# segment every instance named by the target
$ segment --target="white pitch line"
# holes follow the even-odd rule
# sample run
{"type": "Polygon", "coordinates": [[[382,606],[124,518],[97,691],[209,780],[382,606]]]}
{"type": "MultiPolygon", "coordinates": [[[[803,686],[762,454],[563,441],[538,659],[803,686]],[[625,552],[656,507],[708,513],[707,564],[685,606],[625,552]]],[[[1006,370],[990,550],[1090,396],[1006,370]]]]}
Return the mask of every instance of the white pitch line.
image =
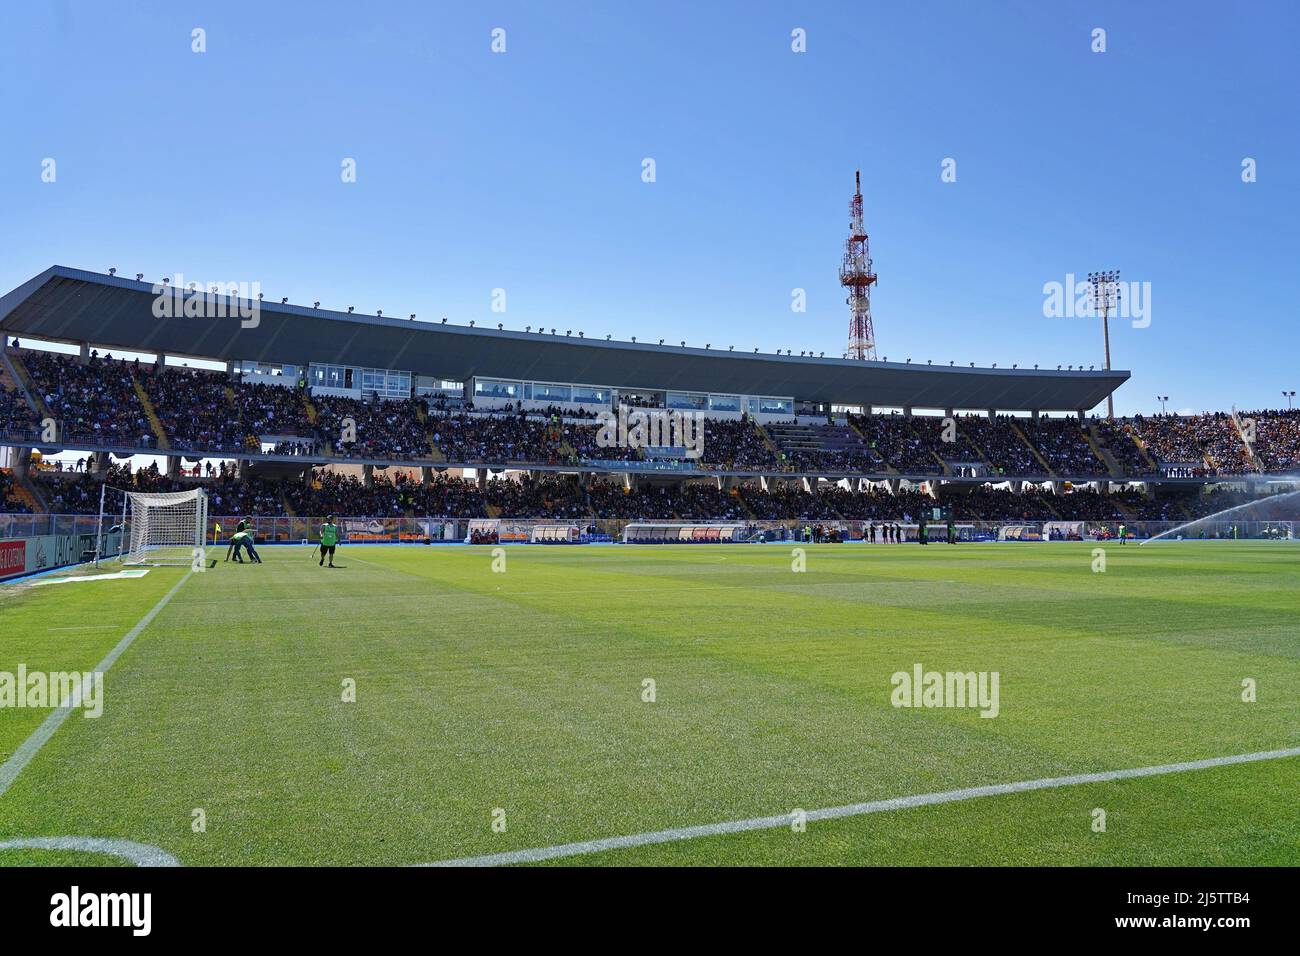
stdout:
{"type": "MultiPolygon", "coordinates": [[[[78,682],[70,700],[52,711],[48,716],[0,767],[0,796],[3,796],[15,779],[65,721],[81,703],[81,686],[78,682]]],[[[159,601],[118,643],[95,667],[94,671],[102,673],[107,671],[118,658],[169,602],[193,572],[189,570],[159,601]]]]}
{"type": "Polygon", "coordinates": [[[180,867],[177,858],[156,846],[124,840],[87,837],[44,837],[40,838],[28,838],[0,841],[0,851],[23,849],[34,849],[77,852],[108,855],[127,860],[140,867],[180,867]]]}
{"type": "MultiPolygon", "coordinates": [[[[1031,791],[1168,774],[1238,764],[1300,756],[1300,747],[1212,758],[1179,763],[1066,776],[985,786],[895,798],[808,811],[805,820],[812,822],[1031,791]]],[[[724,822],[651,832],[429,863],[420,866],[489,866],[536,862],[649,845],[682,841],[712,836],[785,827],[794,821],[793,813],[724,822]]]]}

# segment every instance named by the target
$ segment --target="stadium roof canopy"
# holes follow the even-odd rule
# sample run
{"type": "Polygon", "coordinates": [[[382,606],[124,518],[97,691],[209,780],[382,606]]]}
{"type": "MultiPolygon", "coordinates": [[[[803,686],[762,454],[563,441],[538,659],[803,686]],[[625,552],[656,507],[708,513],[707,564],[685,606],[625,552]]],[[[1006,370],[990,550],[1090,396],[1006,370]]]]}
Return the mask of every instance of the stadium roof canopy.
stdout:
{"type": "Polygon", "coordinates": [[[995,409],[1011,411],[1091,409],[1130,377],[1127,371],[1067,371],[933,366],[721,351],[449,325],[348,313],[262,301],[256,325],[238,318],[156,317],[154,284],[55,265],[0,298],[0,330],[6,334],[95,347],[219,361],[253,361],[307,366],[312,363],[399,370],[465,382],[475,377],[794,398],[800,401],[885,407],[995,409]]]}

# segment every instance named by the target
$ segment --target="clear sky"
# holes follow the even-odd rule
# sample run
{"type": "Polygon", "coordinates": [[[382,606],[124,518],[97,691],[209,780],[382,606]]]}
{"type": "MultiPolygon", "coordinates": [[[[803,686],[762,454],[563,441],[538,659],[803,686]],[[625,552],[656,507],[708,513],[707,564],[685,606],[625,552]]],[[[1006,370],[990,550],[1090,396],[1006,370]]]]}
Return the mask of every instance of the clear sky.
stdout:
{"type": "Polygon", "coordinates": [[[1165,393],[1171,410],[1284,406],[1281,390],[1300,389],[1296,296],[1300,267],[1300,71],[1294,49],[1300,5],[1292,2],[851,2],[462,3],[54,2],[6,3],[0,15],[0,283],[4,292],[52,264],[197,280],[259,282],[267,297],[402,316],[581,329],[589,336],[842,353],[849,319],[837,277],[855,168],[862,168],[867,224],[879,279],[873,305],[880,354],[894,360],[1102,365],[1099,321],[1044,317],[1044,284],[1104,268],[1150,286],[1149,327],[1112,322],[1113,364],[1134,374],[1117,395],[1116,412],[1152,411],[1165,393]],[[506,315],[490,311],[495,288],[506,289],[506,315]],[[791,311],[793,289],[806,289],[807,312],[791,311]],[[1257,182],[1242,182],[1243,159],[1256,160],[1257,182]],[[206,53],[192,52],[194,28],[206,31],[206,53]],[[1092,52],[1094,28],[1105,29],[1106,52],[1092,52]],[[793,52],[793,30],[806,30],[806,53],[793,52]],[[940,180],[946,158],[956,160],[956,182],[940,180]],[[493,29],[505,30],[505,53],[492,52],[493,29]],[[356,182],[342,182],[344,160],[356,160],[356,182]],[[655,160],[655,182],[643,182],[644,159],[655,160]],[[42,182],[45,159],[54,159],[55,182],[42,182]]]}

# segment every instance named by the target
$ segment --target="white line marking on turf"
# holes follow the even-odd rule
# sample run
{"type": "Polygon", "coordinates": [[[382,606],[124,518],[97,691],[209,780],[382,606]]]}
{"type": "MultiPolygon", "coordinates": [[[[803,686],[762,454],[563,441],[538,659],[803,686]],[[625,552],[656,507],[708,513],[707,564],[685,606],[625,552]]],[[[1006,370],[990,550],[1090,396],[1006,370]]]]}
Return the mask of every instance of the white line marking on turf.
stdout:
{"type": "Polygon", "coordinates": [[[0,841],[0,851],[22,849],[34,849],[82,852],[109,855],[128,860],[140,867],[177,867],[181,865],[176,857],[155,846],[124,840],[87,837],[48,837],[44,838],[28,838],[0,841]]]}
{"type": "MultiPolygon", "coordinates": [[[[1220,757],[1180,763],[1066,776],[985,786],[895,798],[808,811],[805,818],[810,822],[833,819],[1031,791],[1183,772],[1230,765],[1300,756],[1300,747],[1220,757]]],[[[489,866],[539,862],[547,860],[719,835],[785,827],[793,821],[792,814],[787,814],[724,822],[564,844],[554,846],[455,859],[420,865],[425,866],[489,866]]]]}
{"type": "MultiPolygon", "coordinates": [[[[3,796],[15,779],[74,710],[80,708],[82,693],[78,682],[70,700],[60,707],[53,710],[45,720],[14,752],[0,768],[0,796],[3,796]]],[[[93,669],[97,672],[106,672],[118,658],[169,602],[193,572],[189,570],[93,669]]]]}

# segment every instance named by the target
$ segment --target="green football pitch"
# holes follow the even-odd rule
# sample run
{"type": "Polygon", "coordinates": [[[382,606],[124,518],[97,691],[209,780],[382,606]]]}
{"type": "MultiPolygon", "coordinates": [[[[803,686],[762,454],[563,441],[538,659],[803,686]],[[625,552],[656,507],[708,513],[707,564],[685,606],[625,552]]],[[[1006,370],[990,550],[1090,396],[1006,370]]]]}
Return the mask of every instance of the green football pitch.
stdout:
{"type": "Polygon", "coordinates": [[[561,865],[702,864],[1300,864],[1300,546],[1279,542],[1107,545],[1101,571],[1092,544],[804,546],[804,571],[791,545],[588,547],[489,547],[341,546],[336,570],[320,569],[306,547],[263,547],[263,566],[220,563],[202,573],[158,567],[141,578],[0,588],[0,672],[92,671],[110,654],[98,719],[31,707],[0,708],[0,864],[125,863],[144,847],[184,864],[399,865],[482,858],[561,865]],[[941,694],[900,707],[898,676],[929,672],[984,675],[997,707],[962,706],[941,694]]]}

